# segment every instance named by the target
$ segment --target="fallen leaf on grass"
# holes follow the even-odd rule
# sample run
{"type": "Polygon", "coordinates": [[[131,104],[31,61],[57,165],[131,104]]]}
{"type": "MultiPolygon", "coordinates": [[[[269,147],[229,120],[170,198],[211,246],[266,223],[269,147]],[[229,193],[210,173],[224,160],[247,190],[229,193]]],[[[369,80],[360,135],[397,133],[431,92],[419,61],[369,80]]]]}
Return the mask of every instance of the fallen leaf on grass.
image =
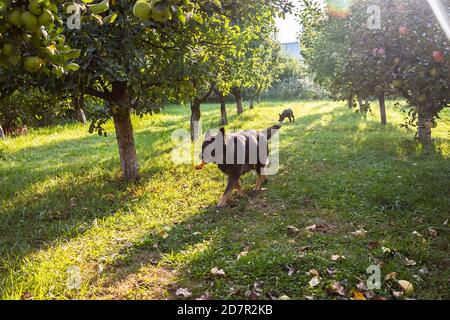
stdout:
{"type": "Polygon", "coordinates": [[[291,276],[295,274],[296,270],[294,267],[288,265],[287,267],[286,265],[286,268],[288,272],[288,276],[291,276]]]}
{"type": "Polygon", "coordinates": [[[397,279],[395,278],[399,275],[398,274],[397,272],[390,272],[392,273],[388,273],[385,277],[384,279],[387,281],[388,280],[397,279]]]}
{"type": "Polygon", "coordinates": [[[318,270],[314,269],[310,269],[308,273],[310,276],[319,277],[319,275],[320,275],[318,270]]]}
{"type": "Polygon", "coordinates": [[[319,224],[314,224],[305,228],[305,230],[309,232],[320,233],[327,233],[331,230],[335,228],[333,225],[325,223],[317,223],[319,224]]]}
{"type": "MultiPolygon", "coordinates": [[[[375,291],[369,290],[365,292],[365,295],[366,299],[374,299],[376,296],[377,295],[373,292],[375,291]]],[[[363,289],[362,291],[364,291],[363,289]]]]}
{"type": "Polygon", "coordinates": [[[414,231],[411,233],[415,236],[419,237],[423,237],[424,236],[420,233],[416,231],[414,231]]]}
{"type": "Polygon", "coordinates": [[[408,259],[409,258],[405,258],[405,265],[408,266],[415,266],[417,264],[416,261],[408,259]]]}
{"type": "Polygon", "coordinates": [[[449,225],[448,224],[448,219],[446,219],[443,224],[445,226],[449,225]]]}
{"type": "Polygon", "coordinates": [[[345,256],[337,255],[332,255],[331,258],[332,261],[337,261],[346,260],[346,257],[345,256]]]}
{"type": "Polygon", "coordinates": [[[243,251],[237,255],[237,260],[239,261],[242,257],[247,256],[248,252],[249,251],[243,251]]]}
{"type": "Polygon", "coordinates": [[[300,233],[300,230],[297,228],[293,226],[289,226],[287,227],[288,233],[292,234],[296,234],[300,233]]]}
{"type": "Polygon", "coordinates": [[[259,293],[254,290],[248,290],[246,293],[246,297],[251,300],[257,300],[260,295],[260,293],[259,293]]]}
{"type": "Polygon", "coordinates": [[[358,286],[356,286],[359,291],[367,291],[367,286],[365,282],[364,281],[360,281],[357,285],[358,286]]]}
{"type": "Polygon", "coordinates": [[[281,296],[276,300],[291,300],[289,296],[285,295],[283,295],[281,296]]]}
{"type": "Polygon", "coordinates": [[[356,290],[352,290],[352,295],[351,299],[354,300],[366,300],[366,298],[362,292],[356,290]]]}
{"type": "Polygon", "coordinates": [[[318,276],[316,276],[312,278],[309,282],[309,286],[315,288],[313,287],[317,287],[320,283],[320,280],[318,276]]]}
{"type": "Polygon", "coordinates": [[[378,241],[371,241],[373,242],[369,242],[367,245],[368,248],[372,250],[380,247],[381,245],[382,244],[378,241]]]}
{"type": "Polygon", "coordinates": [[[311,249],[311,246],[305,246],[300,248],[299,247],[299,252],[302,253],[303,253],[311,249]]]}
{"type": "Polygon", "coordinates": [[[32,300],[33,298],[31,293],[29,292],[24,292],[23,294],[22,292],[21,299],[24,300],[32,300]]]}
{"type": "Polygon", "coordinates": [[[327,273],[328,275],[333,277],[336,273],[336,271],[332,268],[326,268],[327,273]]]}
{"type": "Polygon", "coordinates": [[[199,301],[203,300],[207,301],[208,300],[212,300],[214,299],[212,295],[208,292],[205,293],[198,298],[194,299],[196,300],[200,300],[199,301]]]}
{"type": "Polygon", "coordinates": [[[419,273],[423,275],[428,273],[428,269],[425,267],[419,270],[419,273]]]}
{"type": "Polygon", "coordinates": [[[316,230],[317,229],[317,225],[315,224],[312,225],[305,228],[306,230],[312,232],[316,230]]]}
{"type": "Polygon", "coordinates": [[[345,296],[345,287],[339,282],[334,282],[329,285],[328,285],[326,289],[326,293],[329,295],[334,295],[345,296]]]}
{"type": "Polygon", "coordinates": [[[398,283],[401,288],[406,296],[407,296],[411,295],[414,291],[414,287],[413,286],[409,281],[403,280],[399,280],[398,283]]]}
{"type": "Polygon", "coordinates": [[[392,251],[390,248],[386,247],[382,247],[382,252],[385,254],[390,254],[392,251]]]}
{"type": "Polygon", "coordinates": [[[161,231],[160,234],[160,236],[164,239],[168,238],[169,236],[169,234],[165,231],[161,231]]]}
{"type": "Polygon", "coordinates": [[[223,269],[219,269],[216,267],[215,267],[210,270],[210,274],[214,276],[225,276],[225,273],[223,269]]]}
{"type": "Polygon", "coordinates": [[[363,229],[358,229],[360,230],[357,230],[351,233],[353,235],[356,237],[358,237],[362,238],[366,236],[367,232],[367,231],[363,229]]]}
{"type": "Polygon", "coordinates": [[[176,295],[180,297],[188,298],[192,296],[192,294],[188,289],[184,288],[179,288],[178,290],[177,288],[176,295]]]}
{"type": "Polygon", "coordinates": [[[436,230],[432,228],[428,228],[428,232],[430,236],[436,237],[437,236],[437,232],[436,230]]]}

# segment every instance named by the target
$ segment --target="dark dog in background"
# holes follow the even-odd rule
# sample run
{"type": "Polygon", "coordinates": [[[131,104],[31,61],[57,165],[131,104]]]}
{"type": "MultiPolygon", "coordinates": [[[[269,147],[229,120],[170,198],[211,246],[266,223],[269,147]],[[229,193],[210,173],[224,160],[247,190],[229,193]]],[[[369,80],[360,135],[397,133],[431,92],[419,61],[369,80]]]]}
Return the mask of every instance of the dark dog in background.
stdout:
{"type": "Polygon", "coordinates": [[[279,122],[282,123],[283,123],[286,118],[289,118],[289,122],[295,121],[295,119],[294,114],[292,109],[287,109],[283,111],[282,114],[279,114],[279,122]]]}
{"type": "Polygon", "coordinates": [[[225,129],[221,128],[217,136],[213,136],[207,131],[202,147],[202,164],[196,167],[197,170],[201,170],[205,164],[212,163],[217,164],[220,170],[228,176],[228,183],[222,198],[217,206],[220,208],[226,205],[233,190],[236,189],[239,195],[243,196],[243,192],[240,181],[240,177],[251,170],[255,170],[257,174],[257,179],[254,191],[260,191],[263,183],[268,181],[267,177],[262,173],[262,169],[267,165],[269,154],[269,149],[268,142],[272,137],[282,126],[276,125],[262,131],[251,130],[230,134],[225,134],[225,129]]]}

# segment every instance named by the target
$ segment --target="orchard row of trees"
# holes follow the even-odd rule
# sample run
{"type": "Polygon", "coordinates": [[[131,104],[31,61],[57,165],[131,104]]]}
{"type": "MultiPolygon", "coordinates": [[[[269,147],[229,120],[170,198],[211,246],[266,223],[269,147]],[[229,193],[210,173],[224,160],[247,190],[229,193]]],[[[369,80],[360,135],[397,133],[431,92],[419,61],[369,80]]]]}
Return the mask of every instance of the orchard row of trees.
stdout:
{"type": "MultiPolygon", "coordinates": [[[[315,75],[315,81],[330,91],[336,100],[347,100],[350,108],[354,106],[355,101],[359,102],[360,112],[367,112],[367,98],[378,97],[382,124],[387,124],[385,104],[386,96],[400,96],[406,99],[409,121],[405,126],[414,126],[418,128],[418,137],[425,149],[432,146],[431,131],[437,124],[440,111],[449,106],[450,100],[450,40],[445,34],[435,14],[426,0],[365,0],[353,1],[348,11],[337,11],[330,7],[325,7],[315,0],[303,0],[300,15],[304,28],[301,39],[303,54],[308,67],[315,75]]],[[[446,16],[450,10],[450,0],[442,0],[441,14],[446,16]]]]}
{"type": "MultiPolygon", "coordinates": [[[[163,103],[178,101],[190,103],[192,114],[191,124],[192,140],[198,136],[194,124],[201,118],[200,105],[213,91],[222,98],[231,93],[236,99],[238,113],[243,113],[242,98],[244,90],[251,101],[270,86],[278,60],[278,49],[274,39],[275,29],[274,18],[291,11],[291,4],[286,0],[140,0],[136,1],[122,0],[76,0],[71,2],[42,0],[0,0],[0,98],[7,97],[23,88],[36,88],[54,96],[71,97],[75,109],[79,110],[86,95],[104,101],[104,107],[97,111],[89,131],[104,134],[102,126],[109,118],[113,118],[124,179],[130,181],[139,178],[138,163],[130,115],[132,111],[140,114],[158,112],[163,103]]],[[[226,108],[222,105],[222,121],[226,123],[226,108]]],[[[22,108],[18,103],[14,108],[22,108]]]]}

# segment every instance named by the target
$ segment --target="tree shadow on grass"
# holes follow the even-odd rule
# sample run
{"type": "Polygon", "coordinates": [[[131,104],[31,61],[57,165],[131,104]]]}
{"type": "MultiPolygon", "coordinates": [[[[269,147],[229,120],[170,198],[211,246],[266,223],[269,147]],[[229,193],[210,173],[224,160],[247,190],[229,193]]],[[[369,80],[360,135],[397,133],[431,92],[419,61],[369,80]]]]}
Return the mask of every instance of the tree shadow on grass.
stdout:
{"type": "MultiPolygon", "coordinates": [[[[1,169],[0,189],[2,192],[0,212],[0,255],[4,258],[9,257],[17,261],[33,252],[45,249],[51,246],[57,241],[73,238],[89,230],[94,220],[114,214],[128,205],[133,198],[133,189],[131,185],[121,181],[115,139],[89,136],[81,138],[54,143],[43,146],[27,148],[14,153],[10,160],[13,165],[4,164],[1,169]]],[[[138,152],[144,154],[147,148],[158,151],[160,155],[168,152],[158,139],[148,139],[138,152]]],[[[150,169],[142,171],[142,182],[152,179],[153,175],[166,169],[163,163],[152,163],[150,169]]],[[[153,136],[139,133],[138,139],[153,136]]]]}

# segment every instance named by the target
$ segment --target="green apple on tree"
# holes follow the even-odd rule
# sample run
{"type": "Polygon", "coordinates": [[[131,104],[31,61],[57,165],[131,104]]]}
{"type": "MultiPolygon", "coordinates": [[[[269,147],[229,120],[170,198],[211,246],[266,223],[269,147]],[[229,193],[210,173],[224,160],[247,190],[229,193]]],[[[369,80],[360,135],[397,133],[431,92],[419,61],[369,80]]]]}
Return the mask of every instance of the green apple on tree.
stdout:
{"type": "Polygon", "coordinates": [[[151,4],[150,5],[152,10],[151,13],[152,19],[157,22],[163,23],[169,20],[170,20],[171,16],[169,4],[163,0],[152,0],[151,4]]]}
{"type": "Polygon", "coordinates": [[[31,72],[36,72],[40,70],[42,68],[43,62],[39,57],[26,57],[24,60],[24,67],[26,71],[31,72]]]}
{"type": "Polygon", "coordinates": [[[39,25],[46,26],[47,26],[54,22],[54,16],[50,10],[46,9],[44,9],[43,13],[40,15],[38,19],[39,25]]]}
{"type": "Polygon", "coordinates": [[[29,11],[25,11],[21,16],[21,20],[26,30],[33,33],[37,31],[38,29],[38,18],[29,11]]]}
{"type": "Polygon", "coordinates": [[[41,15],[42,11],[44,6],[42,1],[40,0],[31,0],[27,8],[33,15],[37,16],[41,15]]]}
{"type": "Polygon", "coordinates": [[[142,21],[147,21],[150,19],[152,10],[149,3],[148,2],[144,0],[137,1],[133,8],[133,13],[135,17],[142,21]]]}
{"type": "Polygon", "coordinates": [[[2,54],[8,57],[11,57],[14,53],[14,46],[10,43],[4,43],[2,49],[2,54]]]}
{"type": "Polygon", "coordinates": [[[17,26],[19,27],[23,25],[21,18],[23,11],[20,9],[14,9],[8,14],[7,21],[12,25],[17,26]]]}

